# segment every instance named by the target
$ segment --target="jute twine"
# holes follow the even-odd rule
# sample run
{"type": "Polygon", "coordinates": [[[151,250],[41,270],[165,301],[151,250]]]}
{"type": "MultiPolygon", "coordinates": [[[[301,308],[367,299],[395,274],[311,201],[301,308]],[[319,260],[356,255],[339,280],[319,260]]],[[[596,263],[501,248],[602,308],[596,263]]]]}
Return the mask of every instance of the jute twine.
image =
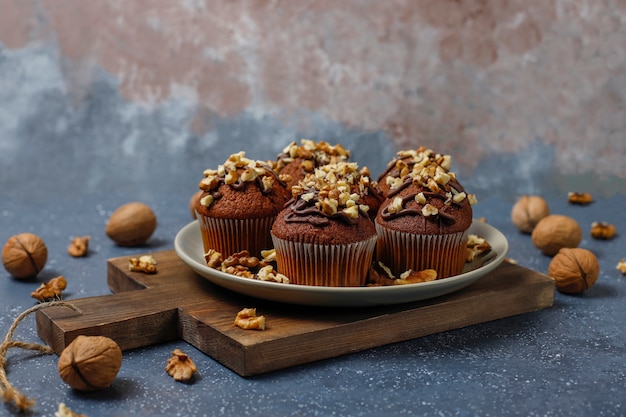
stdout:
{"type": "Polygon", "coordinates": [[[68,302],[62,301],[53,301],[38,304],[22,312],[14,321],[8,331],[0,347],[0,394],[5,403],[12,403],[22,412],[26,411],[34,406],[35,401],[29,398],[12,386],[7,377],[5,368],[7,364],[6,357],[8,350],[15,347],[25,349],[37,351],[46,354],[55,353],[50,346],[34,343],[11,340],[15,331],[20,322],[30,314],[41,309],[49,307],[60,306],[68,308],[81,314],[79,309],[68,302]]]}

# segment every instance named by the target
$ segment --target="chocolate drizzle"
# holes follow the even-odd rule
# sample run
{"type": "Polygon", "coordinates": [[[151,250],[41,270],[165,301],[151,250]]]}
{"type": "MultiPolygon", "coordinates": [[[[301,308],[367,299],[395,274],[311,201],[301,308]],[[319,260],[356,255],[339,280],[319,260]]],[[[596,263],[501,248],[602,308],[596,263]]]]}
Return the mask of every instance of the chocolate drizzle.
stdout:
{"type": "Polygon", "coordinates": [[[289,209],[284,218],[286,223],[308,223],[316,227],[322,227],[330,224],[331,219],[335,219],[349,225],[357,224],[358,220],[357,218],[352,218],[341,211],[331,215],[324,213],[315,206],[314,199],[310,201],[306,201],[300,198],[292,199],[286,203],[285,207],[289,209]]]}
{"type": "MultiPolygon", "coordinates": [[[[449,224],[457,223],[455,217],[444,210],[449,206],[460,208],[462,204],[455,201],[445,194],[438,192],[433,192],[425,188],[421,191],[426,199],[437,199],[443,201],[443,206],[438,211],[437,215],[428,217],[434,217],[443,221],[449,224]]],[[[424,216],[422,212],[421,208],[405,208],[407,203],[411,201],[415,201],[415,197],[419,194],[420,191],[410,193],[402,197],[402,209],[397,212],[388,212],[389,205],[385,206],[381,211],[381,217],[386,220],[404,216],[424,216]]],[[[406,177],[400,186],[388,192],[388,198],[392,198],[413,184],[413,180],[409,177],[406,177]]],[[[459,183],[454,181],[449,181],[448,185],[458,192],[464,191],[459,183]]]]}

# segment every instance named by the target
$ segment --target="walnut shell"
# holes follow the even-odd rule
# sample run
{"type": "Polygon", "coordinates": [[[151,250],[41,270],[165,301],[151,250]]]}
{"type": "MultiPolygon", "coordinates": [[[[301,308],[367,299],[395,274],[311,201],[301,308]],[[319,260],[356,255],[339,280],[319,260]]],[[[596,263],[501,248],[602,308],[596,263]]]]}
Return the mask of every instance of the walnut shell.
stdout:
{"type": "Polygon", "coordinates": [[[551,256],[555,255],[562,248],[574,248],[578,246],[582,239],[582,230],[577,221],[570,217],[563,215],[549,215],[540,220],[532,231],[531,237],[533,244],[545,254],[551,256]]]}
{"type": "Polygon", "coordinates": [[[36,276],[44,267],[46,263],[48,251],[44,241],[37,235],[30,233],[24,233],[12,236],[7,241],[2,251],[2,262],[6,270],[12,275],[17,278],[27,278],[36,276]]]}
{"type": "Polygon", "coordinates": [[[108,222],[105,230],[108,237],[114,241],[117,245],[129,247],[142,245],[148,240],[156,228],[157,224],[156,216],[148,206],[139,202],[132,202],[121,206],[113,212],[108,222]]]}
{"type": "Polygon", "coordinates": [[[580,293],[586,290],[595,284],[599,276],[600,268],[597,258],[591,251],[581,248],[563,248],[554,257],[550,263],[548,270],[548,275],[554,279],[556,287],[560,292],[574,294],[580,293]]]}
{"type": "Polygon", "coordinates": [[[523,233],[531,233],[534,228],[539,221],[550,214],[549,206],[543,198],[539,196],[532,196],[524,195],[519,198],[512,208],[511,213],[511,219],[514,225],[523,233]]]}
{"type": "Polygon", "coordinates": [[[87,336],[79,335],[62,352],[58,361],[58,371],[62,379],[73,388],[80,391],[93,391],[106,388],[113,382],[121,366],[122,360],[122,352],[117,343],[108,337],[100,336],[87,336]]]}

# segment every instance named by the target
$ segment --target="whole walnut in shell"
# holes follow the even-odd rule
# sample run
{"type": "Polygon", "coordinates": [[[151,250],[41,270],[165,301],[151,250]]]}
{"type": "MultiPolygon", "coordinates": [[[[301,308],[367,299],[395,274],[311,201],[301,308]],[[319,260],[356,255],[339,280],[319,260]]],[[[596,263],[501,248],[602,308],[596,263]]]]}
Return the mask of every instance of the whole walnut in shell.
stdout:
{"type": "Polygon", "coordinates": [[[519,198],[512,208],[511,213],[511,219],[515,226],[523,233],[531,233],[534,228],[539,221],[550,214],[549,206],[545,200],[540,196],[528,195],[524,195],[519,198]]]}
{"type": "Polygon", "coordinates": [[[151,208],[145,204],[138,202],[132,202],[121,206],[113,212],[108,222],[105,230],[108,237],[120,246],[130,247],[143,245],[150,237],[157,226],[157,220],[155,215],[151,208]]]}
{"type": "Polygon", "coordinates": [[[538,222],[532,232],[531,237],[533,244],[545,254],[551,256],[555,255],[561,248],[574,248],[578,246],[582,239],[582,229],[576,220],[568,216],[555,214],[547,216],[538,222]]]}
{"type": "Polygon", "coordinates": [[[10,274],[17,278],[27,278],[36,276],[44,267],[46,263],[48,253],[47,248],[43,240],[37,235],[30,233],[23,233],[10,237],[7,241],[2,251],[2,261],[5,268],[10,274]]]}
{"type": "Polygon", "coordinates": [[[100,336],[87,336],[79,335],[62,352],[58,361],[58,371],[62,379],[73,388],[80,391],[94,391],[106,388],[113,382],[119,371],[122,361],[122,352],[117,343],[108,337],[100,336]]]}
{"type": "Polygon", "coordinates": [[[575,294],[583,292],[595,284],[599,276],[600,268],[597,258],[591,251],[581,248],[562,248],[554,257],[550,263],[548,270],[548,275],[554,279],[556,288],[563,293],[575,294]]]}

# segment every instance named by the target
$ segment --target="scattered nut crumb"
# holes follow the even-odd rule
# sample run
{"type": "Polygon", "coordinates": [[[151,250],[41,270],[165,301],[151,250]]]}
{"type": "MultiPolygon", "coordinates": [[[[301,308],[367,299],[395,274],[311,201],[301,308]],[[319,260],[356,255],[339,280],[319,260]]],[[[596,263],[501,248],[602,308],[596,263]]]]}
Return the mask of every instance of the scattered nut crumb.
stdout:
{"type": "Polygon", "coordinates": [[[55,278],[54,278],[47,282],[41,284],[41,286],[31,293],[31,297],[32,297],[42,302],[53,299],[60,299],[63,291],[67,286],[67,282],[64,276],[60,276],[55,278]]]}
{"type": "Polygon", "coordinates": [[[486,239],[474,234],[470,234],[467,239],[466,258],[466,262],[469,263],[473,262],[475,259],[491,251],[491,246],[486,239]]]}
{"type": "Polygon", "coordinates": [[[77,257],[83,257],[87,255],[90,238],[89,236],[84,236],[80,237],[75,237],[68,248],[68,252],[70,256],[77,257]]]}
{"type": "Polygon", "coordinates": [[[189,381],[197,371],[197,367],[191,358],[179,349],[175,349],[172,353],[172,357],[168,359],[165,371],[177,381],[189,381]]]}
{"type": "Polygon", "coordinates": [[[235,325],[245,330],[265,330],[265,316],[256,316],[256,308],[245,308],[238,312],[234,322],[235,325]]]}
{"type": "Polygon", "coordinates": [[[614,225],[606,222],[593,222],[591,225],[591,230],[590,232],[591,236],[597,239],[602,239],[606,240],[610,239],[614,237],[616,233],[616,229],[614,225]]]}
{"type": "Polygon", "coordinates": [[[505,261],[514,265],[518,265],[518,261],[512,258],[508,258],[508,257],[504,259],[505,261]]]}
{"type": "Polygon", "coordinates": [[[586,192],[581,193],[577,192],[569,192],[568,195],[568,201],[573,204],[577,204],[584,205],[591,203],[593,200],[593,198],[591,194],[586,192]]]}
{"type": "Polygon", "coordinates": [[[86,415],[82,414],[78,414],[74,412],[63,403],[60,403],[57,412],[55,412],[55,417],[87,417],[86,415]]]}
{"type": "Polygon", "coordinates": [[[437,279],[437,271],[433,269],[423,269],[425,270],[418,271],[408,270],[401,274],[399,279],[394,280],[394,285],[401,285],[433,281],[437,279]]]}
{"type": "Polygon", "coordinates": [[[622,259],[617,263],[616,269],[626,275],[626,260],[622,259]]]}
{"type": "Polygon", "coordinates": [[[133,257],[129,258],[129,262],[128,266],[130,271],[135,272],[143,272],[148,274],[152,274],[157,273],[157,263],[155,259],[150,255],[144,255],[136,259],[133,257]]]}

